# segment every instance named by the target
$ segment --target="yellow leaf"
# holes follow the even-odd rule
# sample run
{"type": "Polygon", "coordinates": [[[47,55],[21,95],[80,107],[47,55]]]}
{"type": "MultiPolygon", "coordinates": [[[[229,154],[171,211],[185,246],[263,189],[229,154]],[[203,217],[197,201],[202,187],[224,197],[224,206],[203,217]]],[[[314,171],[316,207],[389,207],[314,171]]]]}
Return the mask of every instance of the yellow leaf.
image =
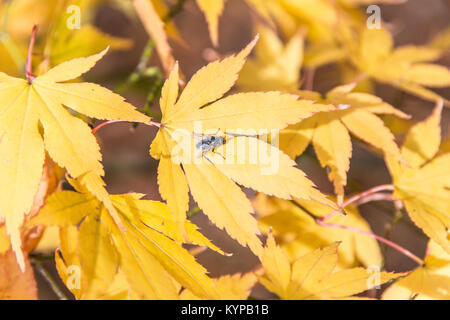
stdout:
{"type": "Polygon", "coordinates": [[[238,273],[233,275],[228,275],[222,276],[215,280],[216,285],[221,299],[226,300],[246,300],[250,293],[251,289],[257,281],[257,277],[252,273],[250,272],[242,275],[238,273]]]}
{"type": "Polygon", "coordinates": [[[402,299],[407,300],[434,300],[438,299],[443,300],[450,300],[450,255],[442,250],[432,239],[428,244],[427,252],[424,265],[420,266],[411,272],[404,278],[397,281],[389,287],[383,294],[382,298],[386,300],[398,300],[402,299]]]}
{"type": "MultiPolygon", "coordinates": [[[[155,159],[160,159],[158,180],[162,197],[167,200],[172,213],[180,222],[184,221],[188,200],[185,179],[193,197],[203,211],[219,228],[224,229],[243,246],[247,245],[258,256],[263,248],[257,236],[258,232],[256,220],[251,216],[252,208],[246,196],[233,181],[265,192],[281,194],[285,197],[295,196],[321,201],[335,208],[335,204],[326,199],[301,172],[293,167],[293,162],[273,147],[272,150],[281,169],[265,177],[260,171],[261,167],[257,165],[252,168],[243,166],[219,167],[218,155],[227,156],[229,161],[235,161],[234,156],[221,151],[221,144],[233,144],[234,139],[218,138],[219,132],[238,132],[248,128],[254,132],[259,129],[267,133],[271,129],[279,129],[315,112],[330,109],[330,106],[314,105],[311,101],[299,100],[297,96],[277,92],[236,94],[220,99],[233,85],[244,62],[256,42],[256,38],[238,54],[217,62],[211,63],[196,73],[188,83],[176,102],[177,88],[177,71],[175,67],[164,86],[161,102],[163,112],[160,130],[150,148],[150,153],[155,159]],[[205,143],[202,135],[206,130],[218,132],[206,136],[219,143],[215,146],[216,152],[211,149],[204,151],[205,143]],[[196,128],[199,123],[201,128],[196,128]]],[[[247,141],[244,139],[235,139],[238,143],[247,141]]]]}
{"type": "Polygon", "coordinates": [[[392,52],[392,59],[399,61],[399,63],[406,62],[412,63],[417,62],[421,62],[437,60],[441,54],[441,50],[426,46],[405,45],[396,49],[396,50],[392,52]]]}
{"type": "Polygon", "coordinates": [[[436,35],[433,39],[430,44],[431,47],[440,50],[447,50],[447,52],[450,48],[450,27],[448,27],[436,35]]]}
{"type": "Polygon", "coordinates": [[[393,178],[395,190],[394,195],[395,199],[402,200],[412,221],[445,250],[450,253],[450,241],[448,235],[448,230],[450,226],[450,201],[450,173],[448,164],[450,160],[450,153],[435,156],[439,150],[440,134],[440,115],[442,107],[442,102],[435,109],[430,117],[412,127],[402,148],[403,155],[412,162],[412,167],[406,167],[389,157],[385,158],[393,178]]]}
{"type": "Polygon", "coordinates": [[[210,278],[206,275],[206,271],[201,265],[196,262],[194,257],[189,254],[183,247],[156,231],[150,228],[144,229],[130,221],[127,221],[130,225],[130,230],[134,228],[133,232],[138,240],[153,256],[164,268],[176,280],[185,287],[188,288],[197,295],[207,299],[212,299],[217,298],[217,294],[210,278]]]}
{"type": "Polygon", "coordinates": [[[436,106],[432,114],[425,120],[416,124],[410,129],[402,146],[401,151],[410,166],[414,168],[418,168],[435,155],[439,149],[441,138],[441,134],[440,123],[443,104],[441,103],[436,106]]]}
{"type": "MultiPolygon", "coordinates": [[[[436,101],[443,99],[436,93],[424,87],[445,87],[450,85],[450,71],[446,67],[424,62],[435,60],[440,57],[441,51],[429,46],[405,46],[394,49],[392,36],[385,28],[377,29],[362,28],[359,38],[359,46],[350,50],[350,54],[354,63],[361,71],[365,72],[378,81],[391,85],[427,100],[436,101]]],[[[450,106],[450,101],[444,99],[445,106],[450,106]]]]}
{"type": "Polygon", "coordinates": [[[179,89],[178,85],[179,79],[179,67],[178,62],[176,62],[167,80],[164,84],[161,91],[160,104],[160,108],[163,115],[170,114],[176,111],[172,110],[174,106],[178,97],[179,89]]]}
{"type": "Polygon", "coordinates": [[[363,28],[362,34],[360,36],[360,44],[359,48],[358,57],[361,60],[360,65],[364,66],[365,70],[374,71],[377,67],[381,60],[382,61],[391,53],[393,46],[393,40],[389,32],[384,28],[379,29],[369,28],[363,28]]]}
{"type": "Polygon", "coordinates": [[[123,233],[111,222],[107,227],[112,228],[112,238],[117,249],[120,254],[121,262],[120,267],[125,274],[129,284],[136,292],[141,299],[176,299],[177,295],[175,288],[168,273],[148,250],[145,246],[141,244],[131,227],[126,222],[127,232],[123,233]]]}
{"type": "Polygon", "coordinates": [[[360,92],[355,92],[353,91],[358,84],[354,82],[348,84],[336,87],[329,91],[326,95],[327,100],[337,106],[341,105],[342,106],[351,105],[349,106],[360,108],[375,114],[385,114],[394,115],[400,118],[407,119],[411,117],[400,110],[385,102],[380,98],[374,95],[368,93],[360,92]]]}
{"type": "MultiPolygon", "coordinates": [[[[247,300],[251,290],[257,281],[257,276],[253,273],[250,272],[243,275],[239,273],[232,275],[228,275],[222,276],[213,280],[215,284],[221,300],[247,300]]],[[[180,295],[181,300],[195,300],[200,299],[191,292],[191,291],[184,289],[180,295]]]]}
{"type": "Polygon", "coordinates": [[[290,94],[282,94],[278,92],[256,92],[254,93],[240,93],[228,96],[218,101],[211,104],[206,108],[202,108],[188,115],[177,121],[175,125],[179,128],[191,129],[193,121],[200,121],[204,130],[219,128],[225,128],[232,132],[236,130],[264,130],[281,129],[300,120],[308,117],[317,112],[329,109],[327,106],[316,104],[308,100],[298,100],[298,96],[290,94]]]}
{"type": "Polygon", "coordinates": [[[255,234],[259,233],[256,220],[250,214],[253,210],[249,201],[239,187],[230,180],[215,167],[207,161],[197,165],[191,164],[184,164],[183,166],[189,185],[192,195],[200,207],[211,220],[221,229],[225,228],[229,235],[243,245],[248,245],[251,250],[256,254],[260,254],[262,249],[260,241],[255,234]]]}
{"type": "MultiPolygon", "coordinates": [[[[327,246],[336,241],[341,241],[339,248],[339,257],[338,266],[343,267],[353,267],[362,264],[366,266],[381,266],[381,251],[376,240],[365,235],[344,229],[326,228],[318,225],[308,213],[321,217],[329,215],[333,209],[313,201],[295,199],[295,203],[259,194],[253,202],[259,217],[258,221],[262,231],[267,233],[270,227],[284,249],[289,256],[290,260],[295,259],[320,246],[327,246]]],[[[359,214],[356,207],[346,207],[346,215],[336,215],[328,220],[332,223],[356,228],[372,233],[370,226],[359,214]]]]}
{"type": "MultiPolygon", "coordinates": [[[[58,37],[55,37],[53,43],[47,43],[47,47],[46,50],[50,52],[50,66],[53,66],[74,58],[91,55],[108,46],[113,50],[127,50],[131,48],[133,44],[132,40],[112,36],[104,33],[92,25],[84,25],[79,29],[73,30],[65,37],[58,32],[58,37]]],[[[66,23],[65,18],[62,22],[66,23]]]]}
{"type": "Polygon", "coordinates": [[[41,177],[44,158],[44,147],[55,162],[66,169],[75,178],[85,175],[84,181],[94,194],[106,201],[104,186],[98,181],[103,172],[99,147],[89,127],[81,120],[72,116],[64,106],[87,115],[104,119],[120,119],[132,121],[148,122],[148,117],[136,111],[133,106],[125,102],[123,98],[97,85],[86,83],[58,83],[77,77],[91,68],[105,53],[105,51],[91,57],[74,59],[57,66],[43,75],[35,78],[30,85],[26,80],[10,77],[5,74],[0,73],[0,102],[3,107],[0,110],[0,154],[2,183],[0,200],[1,206],[0,216],[5,217],[8,232],[11,238],[13,249],[17,254],[19,264],[24,267],[23,259],[20,253],[20,244],[19,228],[22,223],[24,213],[30,209],[41,177]],[[43,138],[39,131],[39,122],[44,126],[43,138]]]}
{"type": "Polygon", "coordinates": [[[334,46],[328,43],[320,43],[316,44],[312,44],[306,48],[304,55],[304,65],[309,68],[316,69],[325,65],[343,60],[347,57],[345,50],[336,45],[334,46]]]}
{"type": "Polygon", "coordinates": [[[325,113],[317,116],[318,120],[317,126],[313,134],[313,139],[312,141],[318,158],[322,167],[326,167],[330,168],[329,174],[329,178],[333,181],[336,194],[342,196],[344,193],[344,187],[347,182],[347,171],[349,170],[350,160],[352,152],[352,147],[349,133],[343,124],[339,120],[335,115],[325,113]]]}
{"type": "Polygon", "coordinates": [[[134,0],[132,2],[139,17],[144,26],[145,29],[154,42],[161,62],[167,74],[172,67],[175,62],[171,52],[171,48],[168,42],[166,34],[164,28],[164,24],[158,15],[154,7],[152,2],[149,0],[134,0]]]}
{"type": "MultiPolygon", "coordinates": [[[[429,202],[435,200],[433,196],[428,199],[424,199],[429,203],[425,203],[420,200],[417,201],[413,199],[404,200],[404,204],[410,218],[417,226],[423,230],[425,234],[442,246],[447,252],[450,252],[450,244],[448,228],[448,216],[445,220],[440,218],[440,213],[434,211],[434,208],[430,207],[429,202]]],[[[404,194],[400,192],[397,192],[399,198],[402,199],[408,197],[408,194],[404,194]]],[[[437,200],[442,201],[442,198],[437,200]]]]}
{"type": "Polygon", "coordinates": [[[299,87],[300,70],[302,63],[303,57],[304,37],[302,32],[297,33],[284,45],[273,30],[268,27],[263,26],[259,26],[257,30],[261,36],[255,48],[255,58],[247,61],[240,74],[237,83],[239,87],[247,91],[262,90],[278,90],[288,92],[292,92],[299,87]]]}
{"type": "Polygon", "coordinates": [[[407,71],[404,76],[406,81],[412,82],[421,85],[431,87],[446,87],[450,86],[450,71],[446,67],[433,64],[418,63],[411,66],[407,71]]]}
{"type": "MultiPolygon", "coordinates": [[[[173,143],[169,135],[164,131],[159,131],[151,146],[150,153],[153,157],[161,159],[158,168],[158,180],[159,190],[162,198],[167,201],[167,204],[172,215],[178,226],[179,231],[184,238],[186,237],[185,225],[186,215],[189,205],[189,191],[186,178],[181,168],[180,164],[170,159],[170,153],[173,147],[173,143]]],[[[167,105],[170,109],[174,105],[167,105]]],[[[171,77],[175,73],[171,72],[171,77]]],[[[168,82],[170,82],[172,78],[169,78],[168,82]]]]}
{"type": "Polygon", "coordinates": [[[297,124],[289,126],[280,132],[280,149],[294,158],[301,154],[311,141],[321,165],[329,168],[329,179],[333,181],[336,194],[342,198],[347,181],[346,177],[352,153],[352,146],[349,131],[357,137],[399,160],[404,161],[399,149],[394,141],[394,136],[379,118],[374,114],[391,114],[403,118],[410,118],[407,115],[375,96],[366,93],[354,92],[355,83],[339,86],[331,90],[326,94],[326,98],[322,98],[319,93],[307,91],[299,91],[300,96],[313,97],[320,102],[319,106],[324,106],[320,112],[297,124]]]}
{"type": "MultiPolygon", "coordinates": [[[[73,241],[61,240],[67,249],[62,250],[64,258],[74,260],[74,264],[80,266],[84,277],[82,288],[77,297],[82,299],[102,296],[107,293],[119,266],[124,273],[132,289],[139,297],[149,299],[176,299],[178,295],[173,283],[173,278],[202,298],[216,298],[216,293],[211,281],[206,275],[206,270],[179,244],[169,238],[182,239],[175,222],[170,216],[168,209],[163,203],[139,199],[142,195],[135,194],[111,196],[111,202],[128,232],[123,232],[106,212],[100,201],[87,194],[81,194],[71,191],[62,191],[49,198],[47,204],[42,210],[43,218],[37,217],[33,224],[42,223],[46,225],[78,225],[80,219],[84,219],[79,228],[71,231],[77,240],[73,241]],[[120,256],[120,263],[117,259],[117,252],[120,256]]],[[[215,250],[222,252],[197,231],[196,225],[186,222],[186,229],[193,242],[209,246],[215,250]]]]}
{"type": "Polygon", "coordinates": [[[189,207],[189,191],[186,179],[180,165],[175,163],[170,159],[163,156],[160,160],[158,168],[158,183],[161,196],[166,201],[170,211],[174,213],[174,217],[177,224],[182,235],[185,236],[185,231],[184,226],[186,219],[186,213],[189,207]]]}
{"type": "Polygon", "coordinates": [[[276,293],[281,297],[284,297],[287,293],[288,287],[291,280],[291,266],[287,256],[281,248],[276,245],[273,235],[269,234],[263,254],[261,258],[261,262],[264,268],[265,274],[259,281],[268,289],[276,293]]]}
{"type": "Polygon", "coordinates": [[[209,64],[195,73],[187,84],[180,96],[178,101],[163,117],[163,122],[167,123],[174,122],[178,120],[183,119],[207,104],[221,98],[233,86],[244,63],[246,58],[254,46],[259,37],[257,37],[252,41],[238,54],[209,64]]]}
{"type": "Polygon", "coordinates": [[[311,117],[303,120],[297,124],[291,125],[284,129],[280,131],[279,136],[279,148],[293,159],[302,154],[306,149],[311,142],[316,125],[316,117],[311,117]]]}
{"type": "Polygon", "coordinates": [[[59,246],[60,241],[59,236],[59,228],[56,226],[49,226],[51,227],[46,227],[41,238],[39,242],[33,251],[37,253],[47,253],[54,252],[59,246]]]}
{"type": "Polygon", "coordinates": [[[218,26],[219,18],[223,10],[224,6],[226,0],[217,0],[213,1],[207,0],[196,0],[197,4],[204,14],[208,23],[208,26],[211,40],[214,46],[218,46],[218,26]]]}
{"type": "Polygon", "coordinates": [[[237,183],[244,186],[269,195],[273,195],[283,199],[301,198],[321,202],[331,207],[335,206],[326,197],[316,190],[314,184],[308,179],[302,171],[294,167],[296,163],[274,146],[256,138],[239,136],[228,140],[226,144],[216,148],[214,154],[207,156],[222,173],[237,183]]]}
{"type": "Polygon", "coordinates": [[[374,285],[379,285],[403,275],[394,273],[380,272],[378,280],[378,283],[371,283],[372,276],[371,272],[363,268],[357,268],[347,269],[332,273],[335,267],[338,259],[337,250],[339,243],[337,242],[325,248],[320,248],[306,254],[290,264],[283,250],[276,246],[272,237],[273,236],[269,236],[268,243],[264,251],[262,262],[265,273],[259,280],[267,289],[277,294],[283,299],[293,299],[297,300],[316,299],[338,299],[348,297],[370,289],[374,285]],[[276,270],[275,266],[281,262],[282,260],[282,268],[276,270]]]}
{"type": "Polygon", "coordinates": [[[352,110],[345,113],[341,118],[342,121],[349,130],[356,136],[361,139],[382,150],[386,154],[391,155],[401,160],[403,160],[402,156],[398,147],[394,141],[396,139],[380,118],[365,110],[352,110]]]}
{"type": "Polygon", "coordinates": [[[78,254],[78,231],[76,226],[72,225],[68,225],[68,226],[60,228],[60,245],[59,250],[56,250],[55,255],[56,268],[61,279],[66,286],[74,295],[76,299],[80,299],[82,292],[82,287],[80,261],[78,254]]]}
{"type": "MultiPolygon", "coordinates": [[[[143,224],[158,231],[175,240],[175,241],[184,242],[183,235],[179,232],[178,223],[171,216],[168,206],[161,202],[149,200],[141,200],[130,195],[113,195],[112,198],[114,205],[120,212],[130,218],[135,217],[142,221],[143,224]]],[[[189,239],[189,243],[202,246],[206,246],[215,251],[223,254],[225,253],[212,243],[198,231],[198,227],[186,219],[184,226],[189,239]]]]}
{"type": "Polygon", "coordinates": [[[78,252],[82,270],[82,279],[84,286],[83,299],[90,299],[94,298],[108,289],[116,274],[119,264],[119,256],[114,247],[110,235],[109,230],[101,223],[102,215],[108,214],[106,211],[101,214],[88,216],[82,223],[79,229],[78,238],[79,247],[78,252]]]}
{"type": "Polygon", "coordinates": [[[59,191],[61,192],[56,192],[49,196],[46,201],[46,205],[39,211],[39,214],[32,218],[28,223],[30,227],[38,225],[45,225],[50,226],[54,225],[62,227],[70,225],[74,225],[81,221],[89,212],[99,210],[99,204],[95,197],[85,194],[78,193],[70,191],[59,191]]]}
{"type": "Polygon", "coordinates": [[[298,20],[308,27],[308,37],[313,41],[332,42],[334,35],[332,27],[336,24],[338,12],[333,4],[323,0],[304,0],[300,1],[294,0],[282,0],[280,3],[283,9],[289,13],[298,20]]]}

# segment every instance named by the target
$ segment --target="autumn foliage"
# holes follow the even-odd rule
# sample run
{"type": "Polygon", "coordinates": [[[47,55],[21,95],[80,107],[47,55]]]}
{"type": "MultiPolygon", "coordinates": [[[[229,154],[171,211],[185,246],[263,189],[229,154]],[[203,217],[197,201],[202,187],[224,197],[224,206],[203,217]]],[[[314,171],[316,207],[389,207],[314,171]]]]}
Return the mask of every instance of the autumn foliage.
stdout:
{"type": "MultiPolygon", "coordinates": [[[[241,49],[224,55],[209,47],[210,61],[188,77],[183,71],[189,69],[173,51],[174,46],[190,47],[176,23],[179,14],[190,20],[189,9],[201,12],[213,48],[222,42],[219,26],[229,23],[220,15],[237,0],[132,0],[128,1],[96,0],[11,0],[0,3],[0,299],[37,299],[39,291],[33,270],[51,283],[59,298],[94,299],[225,299],[272,298],[291,299],[450,299],[450,144],[440,130],[450,104],[442,88],[450,87],[450,70],[441,63],[450,53],[450,31],[441,29],[426,45],[394,45],[395,24],[370,25],[364,9],[373,2],[392,10],[403,1],[325,0],[244,0],[254,34],[241,49]],[[133,187],[133,193],[112,194],[102,160],[100,130],[113,130],[116,122],[128,122],[131,128],[149,126],[158,130],[147,147],[147,162],[158,161],[155,170],[160,198],[152,199],[133,187]],[[86,80],[86,76],[110,51],[132,50],[133,40],[111,35],[96,27],[94,17],[105,6],[113,7],[149,35],[138,64],[113,89],[86,80]],[[202,211],[211,224],[249,251],[246,255],[257,261],[252,268],[221,276],[198,259],[206,249],[225,259],[234,259],[233,254],[215,242],[191,218],[202,211]],[[388,182],[359,189],[348,175],[358,148],[365,150],[385,167],[391,178],[388,182]],[[427,251],[408,249],[391,239],[394,225],[402,220],[426,237],[427,251]],[[362,204],[383,203],[392,216],[385,232],[376,233],[359,209],[362,204]],[[411,268],[386,268],[386,248],[396,251],[411,264],[411,268]],[[306,158],[317,165],[316,170],[328,178],[329,186],[322,187],[301,163],[306,158]],[[410,114],[397,98],[407,95],[422,107],[423,118],[410,114]],[[129,102],[122,96],[140,86],[147,98],[143,105],[129,102]],[[330,84],[321,88],[314,75],[322,73],[330,84]],[[55,268],[59,278],[52,277],[47,267],[55,268]],[[394,92],[394,97],[384,94],[383,88],[394,92]]],[[[370,163],[359,164],[366,173],[372,170],[370,163]]],[[[110,66],[107,74],[116,73],[110,66]]]]}

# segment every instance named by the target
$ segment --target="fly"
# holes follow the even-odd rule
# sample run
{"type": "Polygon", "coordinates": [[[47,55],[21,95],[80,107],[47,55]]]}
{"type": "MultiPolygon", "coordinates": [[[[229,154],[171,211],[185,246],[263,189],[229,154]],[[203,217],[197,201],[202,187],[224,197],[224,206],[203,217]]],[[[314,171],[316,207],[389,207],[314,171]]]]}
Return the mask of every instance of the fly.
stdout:
{"type": "Polygon", "coordinates": [[[225,139],[221,136],[209,135],[202,135],[202,137],[200,141],[196,144],[196,148],[198,149],[200,153],[198,157],[202,156],[207,153],[211,151],[212,151],[225,143],[225,139]]]}
{"type": "MultiPolygon", "coordinates": [[[[200,136],[200,138],[197,143],[196,147],[199,152],[196,157],[201,157],[208,153],[209,152],[213,151],[220,146],[224,145],[227,141],[223,136],[217,135],[220,131],[220,129],[219,128],[215,134],[198,134],[194,133],[194,137],[196,135],[200,136]]],[[[249,136],[256,137],[256,135],[250,135],[234,133],[225,133],[225,135],[228,135],[236,137],[239,136],[249,136]]]]}

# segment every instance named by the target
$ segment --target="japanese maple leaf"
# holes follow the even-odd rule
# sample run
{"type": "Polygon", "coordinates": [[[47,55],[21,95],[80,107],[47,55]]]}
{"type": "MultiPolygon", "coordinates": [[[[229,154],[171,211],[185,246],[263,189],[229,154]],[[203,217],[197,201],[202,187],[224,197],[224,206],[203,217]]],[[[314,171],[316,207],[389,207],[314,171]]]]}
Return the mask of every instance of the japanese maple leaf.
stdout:
{"type": "Polygon", "coordinates": [[[218,30],[219,18],[223,11],[226,0],[217,0],[213,1],[207,0],[196,0],[197,4],[201,10],[204,14],[207,21],[209,30],[210,38],[214,46],[218,46],[218,36],[219,38],[218,30]]]}
{"type": "Polygon", "coordinates": [[[380,285],[390,280],[405,275],[400,273],[379,272],[379,283],[370,283],[371,273],[363,268],[354,268],[333,272],[336,266],[338,259],[338,255],[337,250],[340,243],[337,242],[327,247],[319,248],[300,257],[291,263],[283,249],[277,246],[272,235],[270,234],[261,260],[264,271],[264,275],[259,278],[260,283],[264,285],[268,290],[276,294],[282,299],[298,300],[319,299],[342,299],[362,292],[371,289],[371,285],[380,285]]]}
{"type": "Polygon", "coordinates": [[[89,23],[99,1],[92,1],[66,0],[62,1],[48,0],[40,4],[38,9],[33,1],[16,0],[18,1],[1,2],[0,7],[0,18],[5,29],[0,41],[0,70],[14,76],[23,73],[25,61],[25,41],[28,41],[29,33],[35,23],[39,24],[42,34],[50,35],[46,41],[43,56],[35,57],[35,60],[42,60],[38,70],[46,71],[50,68],[60,63],[73,58],[91,55],[100,51],[109,45],[112,50],[122,50],[130,48],[133,43],[129,40],[108,35],[89,23]],[[65,11],[71,5],[76,5],[83,14],[83,21],[79,29],[67,28],[69,13],[65,11]]]}
{"type": "MultiPolygon", "coordinates": [[[[257,282],[257,276],[252,272],[250,272],[242,275],[238,273],[231,275],[225,275],[218,278],[213,279],[215,284],[221,300],[247,300],[252,288],[257,282]]],[[[180,293],[180,299],[185,300],[196,300],[201,299],[189,290],[185,289],[180,293]]]]}
{"type": "Polygon", "coordinates": [[[411,220],[430,237],[450,254],[450,242],[448,232],[450,225],[450,152],[439,153],[439,147],[441,139],[440,125],[442,106],[442,100],[427,119],[414,125],[408,132],[401,149],[402,154],[409,164],[408,168],[389,157],[385,158],[392,176],[395,189],[394,194],[395,199],[402,200],[411,220]]]}
{"type": "Polygon", "coordinates": [[[325,103],[331,104],[335,110],[330,112],[322,112],[280,131],[280,148],[293,158],[303,153],[307,146],[312,142],[321,166],[329,168],[329,179],[333,181],[336,194],[341,198],[344,193],[344,188],[347,182],[347,172],[349,168],[352,151],[352,145],[350,137],[350,132],[358,138],[381,150],[385,153],[404,161],[396,144],[393,135],[376,114],[391,114],[408,119],[407,115],[375,96],[365,93],[351,92],[357,83],[353,83],[337,87],[328,92],[324,99],[317,92],[303,91],[299,95],[325,103]]]}
{"type": "MultiPolygon", "coordinates": [[[[359,38],[359,43],[355,44],[351,40],[348,45],[350,49],[352,60],[359,69],[367,74],[372,78],[377,81],[388,84],[422,98],[431,101],[437,101],[443,98],[433,91],[426,88],[440,88],[450,86],[450,72],[448,68],[430,62],[438,59],[443,51],[429,46],[416,46],[410,45],[393,48],[393,40],[391,35],[385,28],[375,29],[363,28],[359,38]]],[[[450,101],[444,99],[445,106],[450,106],[450,101]]]]}
{"type": "MultiPolygon", "coordinates": [[[[111,200],[126,228],[126,234],[119,229],[100,201],[76,181],[70,180],[74,187],[81,192],[67,191],[56,192],[49,197],[46,204],[37,216],[29,222],[31,226],[39,225],[60,227],[61,241],[60,247],[64,262],[57,256],[58,269],[62,279],[67,278],[70,266],[78,266],[81,270],[81,285],[73,291],[78,299],[96,299],[108,293],[119,269],[125,276],[128,286],[140,299],[178,299],[178,290],[174,284],[174,279],[200,297],[213,299],[217,295],[213,284],[207,276],[206,271],[179,243],[182,239],[177,225],[170,214],[166,205],[160,202],[140,199],[143,194],[133,194],[111,195],[111,200]]],[[[224,253],[202,235],[192,223],[186,222],[185,227],[192,243],[209,247],[221,253],[224,253]]]]}
{"type": "Polygon", "coordinates": [[[285,46],[273,30],[265,26],[260,26],[258,30],[260,38],[255,47],[255,57],[248,59],[239,75],[237,85],[247,91],[257,91],[276,90],[288,92],[294,92],[300,85],[300,69],[303,61],[304,35],[300,32],[296,33],[285,46]]]}
{"type": "Polygon", "coordinates": [[[162,65],[167,74],[170,71],[174,64],[174,60],[164,27],[164,23],[157,12],[162,12],[161,5],[154,1],[144,0],[133,0],[132,3],[138,16],[143,24],[145,29],[154,42],[162,65]]]}
{"type": "Polygon", "coordinates": [[[15,252],[22,269],[24,264],[21,252],[20,228],[25,213],[30,210],[42,175],[45,152],[61,167],[65,168],[72,177],[81,179],[84,185],[103,202],[111,210],[111,214],[117,219],[117,215],[112,205],[101,178],[104,174],[99,147],[88,125],[81,120],[71,115],[68,108],[93,118],[102,119],[119,119],[140,122],[148,122],[150,118],[138,112],[120,96],[98,85],[91,83],[62,83],[78,77],[91,69],[107,50],[86,58],[79,58],[68,61],[29,81],[0,73],[0,175],[2,182],[0,186],[0,217],[5,218],[6,226],[15,252]]]}
{"type": "Polygon", "coordinates": [[[450,300],[450,255],[446,252],[431,239],[428,244],[424,264],[411,271],[407,276],[397,281],[393,284],[389,286],[382,296],[382,299],[389,300],[437,300],[450,300]]]}
{"type": "Polygon", "coordinates": [[[158,168],[158,180],[160,192],[182,229],[185,222],[189,199],[189,190],[199,206],[219,228],[223,228],[242,245],[247,245],[257,254],[261,253],[262,247],[257,235],[258,231],[257,222],[252,216],[253,209],[248,199],[236,183],[249,188],[288,199],[294,197],[316,200],[332,206],[335,206],[313,187],[313,183],[305,177],[304,173],[294,167],[295,163],[276,148],[253,136],[239,134],[227,136],[225,144],[216,146],[216,150],[210,150],[189,160],[190,151],[198,151],[198,140],[194,142],[199,134],[219,131],[233,133],[242,130],[277,130],[308,116],[320,110],[328,110],[327,106],[313,104],[311,101],[298,100],[298,96],[276,92],[266,92],[240,93],[221,98],[233,85],[246,57],[255,44],[256,39],[238,54],[210,64],[198,71],[191,79],[178,98],[178,71],[176,65],[163,88],[160,103],[162,114],[161,127],[151,146],[150,154],[160,161],[158,168]],[[234,159],[239,156],[245,159],[258,154],[258,150],[247,148],[240,154],[235,154],[233,148],[224,148],[228,145],[259,145],[270,154],[275,155],[280,168],[276,174],[261,174],[262,164],[237,163],[234,159]],[[193,149],[183,150],[182,156],[176,153],[182,149],[179,137],[187,139],[193,149]],[[199,132],[195,131],[195,124],[201,124],[203,131],[199,132]],[[180,137],[179,133],[183,133],[188,137],[180,137]],[[224,159],[232,160],[230,165],[224,159]]]}
{"type": "MultiPolygon", "coordinates": [[[[318,247],[328,246],[337,241],[340,241],[338,267],[353,267],[361,264],[365,266],[381,266],[382,258],[380,248],[376,240],[363,234],[339,228],[330,228],[326,230],[315,221],[311,214],[321,218],[330,214],[333,209],[316,202],[297,199],[291,201],[267,196],[263,194],[259,194],[252,202],[258,215],[259,225],[263,233],[273,232],[290,258],[296,258],[305,254],[318,247]]],[[[357,207],[347,206],[345,209],[346,215],[335,215],[326,221],[359,229],[372,233],[370,226],[359,213],[357,207]]]]}
{"type": "Polygon", "coordinates": [[[297,91],[301,64],[301,40],[294,37],[284,46],[273,32],[264,29],[261,33],[262,45],[257,45],[256,49],[257,53],[255,59],[251,59],[244,67],[238,82],[241,88],[246,90],[265,89],[281,89],[297,93],[304,98],[314,100],[328,105],[330,109],[326,112],[319,113],[296,124],[289,126],[280,132],[280,148],[293,158],[301,154],[312,140],[321,165],[330,168],[329,177],[334,183],[336,193],[341,200],[346,182],[346,174],[348,170],[352,152],[352,148],[349,131],[357,137],[389,154],[400,156],[400,152],[394,141],[394,137],[379,118],[374,114],[392,114],[402,118],[409,118],[409,116],[389,105],[376,96],[365,93],[352,92],[356,85],[355,83],[337,87],[330,91],[324,99],[319,93],[308,91],[297,91]],[[282,54],[290,63],[281,62],[275,54],[282,54]],[[250,80],[257,78],[257,82],[250,80]],[[290,72],[286,70],[291,67],[290,72]]]}

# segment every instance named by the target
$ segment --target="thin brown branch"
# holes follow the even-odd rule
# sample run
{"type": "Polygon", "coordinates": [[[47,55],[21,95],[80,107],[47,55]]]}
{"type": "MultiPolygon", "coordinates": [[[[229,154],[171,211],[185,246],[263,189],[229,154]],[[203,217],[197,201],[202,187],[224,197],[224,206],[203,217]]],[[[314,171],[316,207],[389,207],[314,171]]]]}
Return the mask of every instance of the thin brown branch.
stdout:
{"type": "MultiPolygon", "coordinates": [[[[99,130],[100,129],[111,124],[121,122],[127,122],[129,121],[121,120],[110,120],[102,123],[93,128],[91,132],[93,133],[91,134],[96,134],[99,130]]],[[[148,125],[155,126],[159,128],[161,125],[161,123],[151,120],[148,124],[148,125]]],[[[145,123],[144,123],[142,124],[147,124],[145,123]]]]}
{"type": "Polygon", "coordinates": [[[357,228],[331,223],[326,222],[320,219],[316,219],[316,223],[321,226],[328,227],[338,228],[347,230],[360,233],[373,238],[393,248],[418,263],[419,265],[423,265],[424,261],[412,253],[410,251],[395,243],[382,237],[367,231],[362,230],[357,228]]]}
{"type": "Polygon", "coordinates": [[[35,78],[35,77],[32,72],[32,58],[35,41],[38,28],[39,27],[36,23],[33,27],[30,39],[26,63],[26,76],[27,80],[30,85],[35,78]]]}
{"type": "MultiPolygon", "coordinates": [[[[364,191],[355,195],[351,197],[342,204],[341,209],[345,208],[347,206],[355,202],[359,205],[373,200],[366,201],[366,197],[371,197],[372,195],[381,191],[393,191],[394,189],[393,185],[389,184],[379,185],[364,191]]],[[[342,212],[342,210],[334,210],[328,215],[321,218],[322,221],[326,221],[335,215],[342,212]]],[[[393,199],[387,195],[379,195],[374,197],[378,200],[387,200],[392,201],[393,199]]]]}
{"type": "Polygon", "coordinates": [[[314,83],[315,69],[307,69],[305,72],[305,78],[303,88],[305,90],[309,90],[309,91],[313,90],[314,83]]]}

